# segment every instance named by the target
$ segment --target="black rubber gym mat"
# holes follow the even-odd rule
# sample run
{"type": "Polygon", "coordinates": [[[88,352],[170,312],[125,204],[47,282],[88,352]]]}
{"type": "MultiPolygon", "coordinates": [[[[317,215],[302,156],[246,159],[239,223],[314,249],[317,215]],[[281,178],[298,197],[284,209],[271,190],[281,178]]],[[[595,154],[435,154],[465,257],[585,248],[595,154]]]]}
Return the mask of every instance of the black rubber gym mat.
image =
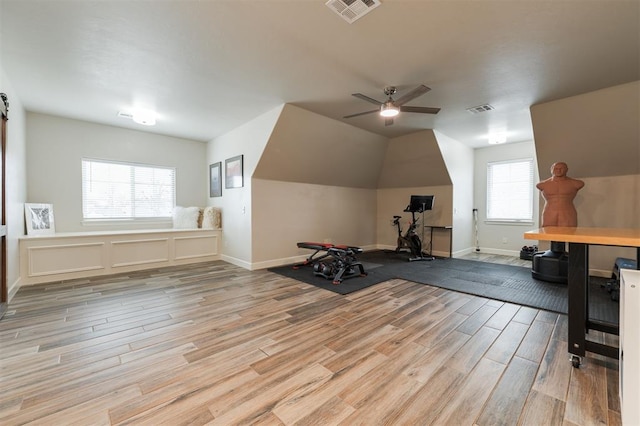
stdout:
{"type": "MultiPolygon", "coordinates": [[[[335,285],[330,280],[314,275],[311,266],[294,269],[290,266],[271,268],[270,271],[341,294],[348,294],[390,279],[398,278],[474,295],[560,313],[567,314],[567,284],[552,283],[533,279],[530,268],[460,259],[444,259],[440,258],[430,261],[408,262],[406,253],[398,253],[380,250],[362,253],[357,259],[362,262],[368,275],[364,277],[357,276],[344,280],[341,284],[335,285]]],[[[614,323],[618,322],[618,303],[611,300],[610,295],[602,286],[606,283],[606,279],[598,277],[590,277],[590,303],[589,310],[591,318],[614,323]]]]}

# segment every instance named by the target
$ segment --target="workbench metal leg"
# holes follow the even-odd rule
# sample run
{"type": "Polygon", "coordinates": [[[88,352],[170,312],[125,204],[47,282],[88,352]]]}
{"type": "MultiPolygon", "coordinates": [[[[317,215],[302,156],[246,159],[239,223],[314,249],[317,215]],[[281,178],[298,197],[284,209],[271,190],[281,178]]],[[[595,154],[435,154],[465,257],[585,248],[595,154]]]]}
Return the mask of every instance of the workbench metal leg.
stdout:
{"type": "Polygon", "coordinates": [[[569,243],[568,280],[568,352],[573,355],[572,360],[574,367],[579,366],[579,358],[577,362],[575,357],[584,357],[585,353],[585,335],[588,316],[587,304],[588,282],[589,278],[588,273],[588,244],[578,243],[569,243]]]}

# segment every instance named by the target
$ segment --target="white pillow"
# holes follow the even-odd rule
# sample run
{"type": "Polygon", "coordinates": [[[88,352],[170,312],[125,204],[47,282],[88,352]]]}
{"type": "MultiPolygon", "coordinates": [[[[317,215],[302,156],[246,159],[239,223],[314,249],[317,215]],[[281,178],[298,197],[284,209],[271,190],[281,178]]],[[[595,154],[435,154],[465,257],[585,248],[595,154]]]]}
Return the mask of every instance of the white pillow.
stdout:
{"type": "Polygon", "coordinates": [[[202,229],[221,229],[221,209],[214,207],[206,207],[203,212],[202,229]]]}
{"type": "Polygon", "coordinates": [[[173,227],[177,229],[197,229],[198,227],[199,207],[187,207],[175,206],[173,213],[173,227]]]}

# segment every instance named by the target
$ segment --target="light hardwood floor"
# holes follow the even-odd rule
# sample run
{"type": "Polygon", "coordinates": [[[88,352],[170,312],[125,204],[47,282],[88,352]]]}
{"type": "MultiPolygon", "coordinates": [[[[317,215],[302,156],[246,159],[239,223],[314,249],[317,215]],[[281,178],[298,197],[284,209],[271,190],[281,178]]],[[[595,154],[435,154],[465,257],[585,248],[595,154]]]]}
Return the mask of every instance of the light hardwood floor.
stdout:
{"type": "Polygon", "coordinates": [[[143,424],[388,425],[620,425],[617,361],[590,353],[579,370],[571,367],[566,347],[567,316],[394,279],[344,297],[267,271],[249,271],[220,261],[112,277],[105,277],[21,288],[0,325],[0,424],[73,425],[143,424]]]}
{"type": "Polygon", "coordinates": [[[531,268],[533,261],[520,259],[519,257],[491,254],[483,252],[472,252],[461,257],[459,257],[463,259],[474,260],[493,263],[505,264],[524,267],[531,268]]]}

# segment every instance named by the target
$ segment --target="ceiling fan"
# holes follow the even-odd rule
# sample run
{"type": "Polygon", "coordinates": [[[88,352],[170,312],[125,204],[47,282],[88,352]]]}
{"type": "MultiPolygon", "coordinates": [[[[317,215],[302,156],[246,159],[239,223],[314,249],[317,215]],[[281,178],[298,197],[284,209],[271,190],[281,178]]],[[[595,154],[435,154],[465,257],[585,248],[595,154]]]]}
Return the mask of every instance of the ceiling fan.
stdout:
{"type": "Polygon", "coordinates": [[[379,112],[381,116],[385,117],[385,126],[393,125],[393,117],[397,116],[400,112],[408,112],[432,114],[437,114],[440,110],[440,108],[409,106],[405,106],[404,104],[426,93],[432,89],[424,85],[421,85],[394,101],[392,97],[396,92],[396,87],[390,85],[383,90],[388,97],[387,101],[381,102],[360,93],[351,94],[353,96],[379,106],[379,108],[372,110],[344,116],[343,118],[349,118],[379,112]]]}

